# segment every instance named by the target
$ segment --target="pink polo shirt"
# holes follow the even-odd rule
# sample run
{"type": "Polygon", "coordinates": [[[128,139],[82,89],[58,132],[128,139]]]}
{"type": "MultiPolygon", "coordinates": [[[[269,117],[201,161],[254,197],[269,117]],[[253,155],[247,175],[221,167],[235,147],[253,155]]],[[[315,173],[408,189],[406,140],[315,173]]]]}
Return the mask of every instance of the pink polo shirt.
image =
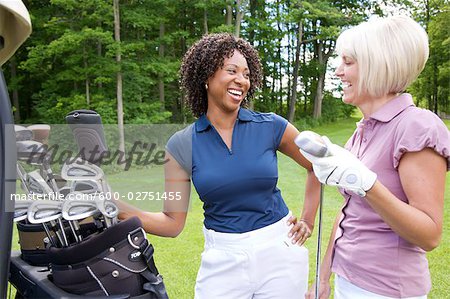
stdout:
{"type": "MultiPolygon", "coordinates": [[[[400,298],[424,295],[428,293],[431,287],[431,280],[425,251],[403,239],[392,230],[370,206],[365,199],[353,194],[349,194],[341,190],[346,202],[343,208],[343,214],[336,235],[332,267],[332,271],[338,274],[357,286],[380,295],[400,298]]],[[[447,159],[447,166],[450,170],[450,134],[448,129],[434,113],[414,106],[411,94],[402,94],[384,105],[369,118],[361,120],[357,125],[358,127],[347,143],[345,147],[358,157],[364,164],[378,175],[378,180],[392,192],[395,196],[404,202],[408,201],[401,184],[397,168],[403,153],[419,151],[425,148],[431,148],[447,159]]]]}

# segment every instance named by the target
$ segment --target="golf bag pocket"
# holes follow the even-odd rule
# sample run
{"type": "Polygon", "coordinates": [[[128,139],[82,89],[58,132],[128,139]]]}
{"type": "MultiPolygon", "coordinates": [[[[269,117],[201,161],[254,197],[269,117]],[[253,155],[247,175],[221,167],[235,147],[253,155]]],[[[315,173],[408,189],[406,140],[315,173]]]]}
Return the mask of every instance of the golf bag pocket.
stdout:
{"type": "Polygon", "coordinates": [[[17,222],[17,226],[19,238],[19,242],[21,251],[21,258],[28,263],[34,266],[47,266],[49,262],[45,244],[44,240],[47,236],[43,227],[42,224],[29,224],[22,222],[17,222]]]}
{"type": "Polygon", "coordinates": [[[98,296],[123,295],[127,294],[132,297],[157,299],[168,298],[163,281],[157,270],[153,260],[153,247],[147,240],[140,221],[136,216],[109,228],[101,233],[72,246],[65,248],[49,248],[49,256],[52,272],[52,279],[54,284],[67,292],[80,295],[98,296]]]}

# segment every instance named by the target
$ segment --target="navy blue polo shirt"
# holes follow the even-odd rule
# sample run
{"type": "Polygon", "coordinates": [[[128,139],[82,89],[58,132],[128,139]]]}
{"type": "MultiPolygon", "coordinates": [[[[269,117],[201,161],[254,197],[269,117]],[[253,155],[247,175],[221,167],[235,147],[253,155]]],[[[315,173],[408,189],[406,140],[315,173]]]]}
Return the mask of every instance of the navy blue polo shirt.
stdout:
{"type": "Polygon", "coordinates": [[[277,154],[277,149],[287,125],[287,120],[273,113],[259,113],[241,108],[234,126],[232,140],[232,145],[230,150],[204,114],[195,123],[176,133],[169,139],[166,149],[191,176],[194,185],[203,203],[204,213],[204,224],[206,228],[219,232],[234,233],[242,233],[261,228],[276,222],[288,214],[288,209],[277,186],[278,177],[277,154]]]}

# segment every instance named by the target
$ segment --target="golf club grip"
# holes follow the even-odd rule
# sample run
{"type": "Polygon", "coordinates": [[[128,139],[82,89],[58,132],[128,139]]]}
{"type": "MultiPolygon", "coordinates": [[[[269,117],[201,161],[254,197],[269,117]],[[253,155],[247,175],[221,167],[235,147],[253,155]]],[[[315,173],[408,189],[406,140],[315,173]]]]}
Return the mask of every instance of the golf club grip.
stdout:
{"type": "Polygon", "coordinates": [[[302,131],[294,140],[295,143],[300,149],[309,154],[316,157],[324,157],[328,155],[328,150],[327,146],[323,140],[321,136],[314,132],[310,131],[302,131]]]}

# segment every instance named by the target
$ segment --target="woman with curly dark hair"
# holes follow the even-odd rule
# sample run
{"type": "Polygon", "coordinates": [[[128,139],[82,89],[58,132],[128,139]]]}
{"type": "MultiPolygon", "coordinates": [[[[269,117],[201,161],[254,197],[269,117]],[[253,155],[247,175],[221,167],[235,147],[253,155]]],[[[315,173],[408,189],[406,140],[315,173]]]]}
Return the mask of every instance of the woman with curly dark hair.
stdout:
{"type": "Polygon", "coordinates": [[[186,220],[191,184],[191,179],[200,198],[203,202],[205,246],[195,288],[195,298],[303,298],[307,289],[308,275],[308,250],[302,245],[311,234],[317,208],[320,186],[313,173],[311,165],[299,152],[293,141],[298,134],[297,130],[283,118],[272,113],[258,113],[243,108],[261,84],[262,71],[257,52],[248,42],[228,34],[213,34],[205,36],[191,47],[184,56],[181,68],[181,84],[186,96],[186,101],[197,121],[171,137],[166,145],[165,191],[180,194],[180,200],[166,203],[164,213],[145,213],[130,209],[122,209],[121,217],[126,218],[132,215],[140,216],[147,232],[162,236],[177,236],[182,230],[186,220]],[[277,151],[283,152],[308,171],[305,202],[301,220],[291,215],[278,187],[277,151]]]}
{"type": "Polygon", "coordinates": [[[231,34],[213,34],[207,35],[190,48],[185,55],[182,63],[180,72],[182,89],[186,92],[186,101],[192,112],[195,117],[199,117],[207,112],[208,106],[207,82],[214,74],[218,69],[224,67],[224,60],[232,56],[236,49],[245,59],[249,68],[246,73],[251,84],[246,96],[242,100],[241,105],[246,105],[253,96],[255,92],[261,85],[262,70],[257,51],[252,46],[242,39],[235,39],[231,34]],[[199,82],[204,82],[204,84],[199,84],[199,82]]]}

